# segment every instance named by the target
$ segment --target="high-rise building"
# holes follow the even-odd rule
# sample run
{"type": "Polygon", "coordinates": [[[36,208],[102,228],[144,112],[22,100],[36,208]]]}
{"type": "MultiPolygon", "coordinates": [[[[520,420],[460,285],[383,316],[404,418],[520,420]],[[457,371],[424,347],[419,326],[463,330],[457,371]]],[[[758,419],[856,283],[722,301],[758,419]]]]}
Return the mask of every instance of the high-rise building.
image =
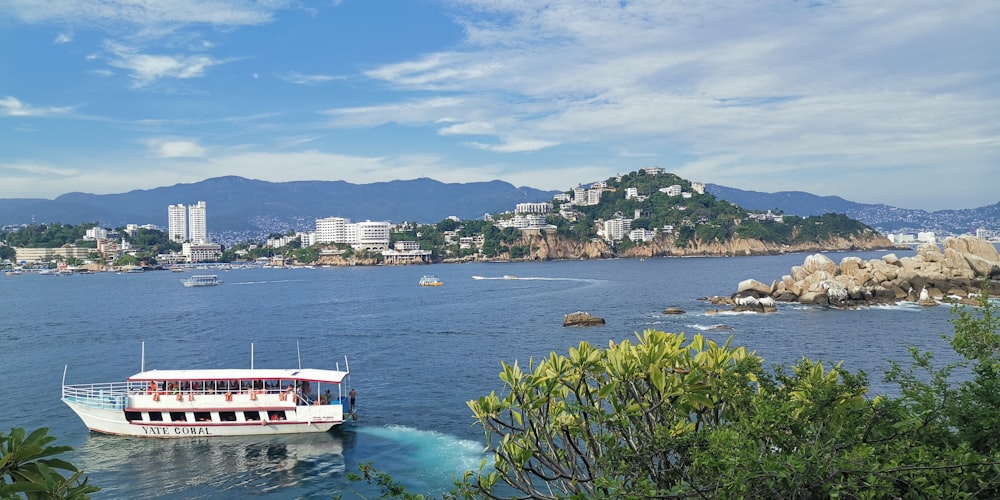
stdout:
{"type": "Polygon", "coordinates": [[[168,206],[168,236],[171,241],[184,242],[187,238],[187,211],[185,205],[181,204],[168,206]]]}
{"type": "Polygon", "coordinates": [[[168,236],[172,241],[181,242],[190,242],[194,244],[203,244],[208,242],[207,235],[207,225],[206,204],[203,200],[196,204],[187,206],[180,204],[168,206],[168,236]]]}
{"type": "Polygon", "coordinates": [[[203,201],[198,201],[197,205],[188,205],[188,241],[195,244],[203,244],[208,242],[207,236],[206,215],[206,203],[203,201]]]}

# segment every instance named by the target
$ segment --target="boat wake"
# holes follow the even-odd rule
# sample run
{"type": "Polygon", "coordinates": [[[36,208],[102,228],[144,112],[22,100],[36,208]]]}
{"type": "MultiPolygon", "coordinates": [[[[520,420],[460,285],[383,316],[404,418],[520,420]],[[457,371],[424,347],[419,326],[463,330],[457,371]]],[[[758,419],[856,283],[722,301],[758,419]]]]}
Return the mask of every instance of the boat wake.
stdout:
{"type": "Polygon", "coordinates": [[[395,442],[413,450],[405,454],[415,467],[422,470],[420,476],[449,478],[453,476],[459,476],[466,471],[477,469],[484,456],[482,443],[462,439],[435,431],[421,430],[404,426],[391,425],[382,427],[356,427],[357,433],[374,436],[395,442]]]}
{"type": "Polygon", "coordinates": [[[299,279],[288,279],[286,280],[268,280],[254,281],[232,282],[226,282],[227,285],[257,285],[264,284],[281,283],[300,282],[304,282],[309,280],[299,279]]]}
{"type": "Polygon", "coordinates": [[[529,277],[505,275],[506,276],[486,277],[487,276],[474,275],[471,279],[478,280],[495,280],[528,281],[561,281],[584,282],[593,282],[598,280],[583,278],[557,277],[529,277]]]}

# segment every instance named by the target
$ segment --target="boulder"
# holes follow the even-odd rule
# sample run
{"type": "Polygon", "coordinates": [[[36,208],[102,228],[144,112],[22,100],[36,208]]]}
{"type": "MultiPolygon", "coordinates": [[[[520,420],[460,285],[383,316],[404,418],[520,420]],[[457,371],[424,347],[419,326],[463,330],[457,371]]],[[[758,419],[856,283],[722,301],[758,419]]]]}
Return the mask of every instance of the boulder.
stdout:
{"type": "Polygon", "coordinates": [[[769,295],[774,291],[774,287],[754,279],[747,279],[742,281],[738,284],[737,291],[738,294],[745,294],[746,292],[750,292],[759,297],[769,295]]]}
{"type": "Polygon", "coordinates": [[[820,253],[807,256],[802,266],[803,271],[809,274],[813,274],[819,271],[824,271],[831,277],[837,274],[838,267],[834,261],[825,255],[820,253]]]}
{"type": "Polygon", "coordinates": [[[663,314],[668,315],[677,315],[684,314],[687,312],[677,307],[666,307],[662,312],[663,314]]]}
{"type": "Polygon", "coordinates": [[[571,313],[565,315],[563,325],[564,327],[575,326],[596,326],[605,325],[605,320],[600,317],[594,316],[586,312],[579,311],[571,313]]]}
{"type": "Polygon", "coordinates": [[[988,261],[1000,262],[1000,253],[992,243],[975,237],[967,236],[945,238],[941,245],[946,249],[953,249],[964,254],[973,255],[988,261]]]}
{"type": "Polygon", "coordinates": [[[807,291],[799,296],[798,299],[799,303],[805,304],[828,305],[830,301],[828,297],[824,292],[812,291],[807,291]]]}
{"type": "Polygon", "coordinates": [[[883,256],[882,259],[883,262],[891,266],[897,267],[901,266],[901,262],[897,255],[893,253],[890,253],[883,256]]]}

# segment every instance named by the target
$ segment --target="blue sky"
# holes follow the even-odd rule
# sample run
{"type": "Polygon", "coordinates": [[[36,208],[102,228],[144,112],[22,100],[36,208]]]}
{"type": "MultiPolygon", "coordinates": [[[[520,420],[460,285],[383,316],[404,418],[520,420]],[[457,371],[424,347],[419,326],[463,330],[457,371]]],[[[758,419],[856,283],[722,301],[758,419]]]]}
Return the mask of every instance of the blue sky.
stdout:
{"type": "Polygon", "coordinates": [[[338,180],[360,183],[428,177],[447,182],[503,180],[519,186],[558,190],[650,166],[660,166],[687,179],[759,191],[800,190],[862,202],[932,210],[976,207],[1000,202],[1000,1],[779,1],[403,0],[0,0],[0,198],[51,198],[67,192],[116,193],[232,175],[273,181],[338,180]]]}

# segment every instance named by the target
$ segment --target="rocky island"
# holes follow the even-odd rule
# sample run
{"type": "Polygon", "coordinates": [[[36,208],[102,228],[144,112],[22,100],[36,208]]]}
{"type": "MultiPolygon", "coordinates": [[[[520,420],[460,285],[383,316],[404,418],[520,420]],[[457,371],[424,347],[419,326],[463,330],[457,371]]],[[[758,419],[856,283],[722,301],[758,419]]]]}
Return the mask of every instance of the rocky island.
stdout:
{"type": "Polygon", "coordinates": [[[901,258],[890,252],[879,259],[866,260],[851,256],[843,258],[839,265],[822,253],[808,255],[802,265],[793,267],[790,273],[769,284],[752,279],[740,282],[735,293],[727,297],[708,297],[711,303],[731,305],[736,311],[772,312],[776,302],[791,302],[849,308],[861,306],[909,301],[925,305],[934,305],[947,296],[959,302],[982,293],[984,281],[989,283],[988,293],[992,296],[1000,296],[1000,258],[1000,254],[990,242],[970,236],[945,238],[941,246],[926,244],[918,247],[914,256],[901,258]]]}

